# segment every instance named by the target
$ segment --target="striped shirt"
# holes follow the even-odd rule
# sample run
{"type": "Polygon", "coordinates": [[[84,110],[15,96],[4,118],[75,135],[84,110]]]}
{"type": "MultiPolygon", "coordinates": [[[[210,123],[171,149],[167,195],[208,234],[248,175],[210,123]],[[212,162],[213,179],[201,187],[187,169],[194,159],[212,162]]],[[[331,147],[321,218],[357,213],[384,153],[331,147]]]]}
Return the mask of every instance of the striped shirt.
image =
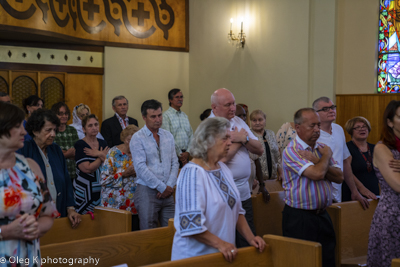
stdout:
{"type": "MultiPolygon", "coordinates": [[[[309,166],[314,165],[312,162],[305,159],[300,156],[297,151],[306,150],[311,151],[316,157],[321,158],[321,153],[315,148],[326,146],[318,141],[313,149],[297,136],[294,140],[290,142],[283,152],[282,158],[283,162],[283,168],[284,176],[282,185],[285,191],[285,203],[289,206],[295,208],[308,210],[323,209],[332,204],[332,185],[330,181],[326,179],[316,181],[308,178],[302,175],[303,173],[309,166]]],[[[330,165],[335,167],[340,168],[336,163],[332,157],[330,160],[330,165]]]]}
{"type": "Polygon", "coordinates": [[[180,110],[178,111],[171,107],[163,113],[163,121],[162,128],[168,131],[173,135],[175,143],[175,148],[177,156],[181,156],[182,150],[187,150],[190,143],[193,137],[193,131],[190,124],[188,117],[184,112],[180,110]]]}

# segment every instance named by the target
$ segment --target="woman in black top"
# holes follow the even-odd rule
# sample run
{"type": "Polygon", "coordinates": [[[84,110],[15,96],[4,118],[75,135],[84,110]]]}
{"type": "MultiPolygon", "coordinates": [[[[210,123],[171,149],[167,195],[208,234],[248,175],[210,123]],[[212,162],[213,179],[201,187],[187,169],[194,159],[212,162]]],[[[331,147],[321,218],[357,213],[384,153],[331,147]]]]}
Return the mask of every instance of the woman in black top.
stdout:
{"type": "MultiPolygon", "coordinates": [[[[378,180],[375,174],[372,163],[374,149],[375,145],[368,143],[367,140],[371,127],[369,121],[363,117],[359,116],[351,119],[346,123],[345,128],[347,132],[352,136],[352,140],[346,143],[352,156],[352,160],[351,165],[353,173],[356,177],[355,181],[357,188],[362,195],[368,198],[376,199],[376,195],[380,195],[378,180]]],[[[346,183],[343,183],[342,188],[342,201],[351,201],[351,192],[346,183]]]]}

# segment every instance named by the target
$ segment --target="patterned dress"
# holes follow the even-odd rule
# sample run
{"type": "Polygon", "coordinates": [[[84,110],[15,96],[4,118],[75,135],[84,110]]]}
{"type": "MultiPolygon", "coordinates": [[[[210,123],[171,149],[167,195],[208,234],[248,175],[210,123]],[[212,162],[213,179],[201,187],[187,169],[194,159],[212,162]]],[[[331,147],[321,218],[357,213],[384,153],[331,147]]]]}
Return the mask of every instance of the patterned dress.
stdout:
{"type": "Polygon", "coordinates": [[[282,153],[288,144],[295,138],[297,134],[295,129],[291,126],[290,122],[285,122],[278,131],[276,135],[276,140],[279,148],[281,152],[282,153]]]}
{"type": "MultiPolygon", "coordinates": [[[[46,184],[43,180],[34,175],[30,168],[25,158],[21,155],[15,154],[16,158],[16,162],[15,166],[9,169],[0,169],[0,225],[9,224],[16,219],[16,215],[21,215],[27,213],[36,217],[45,216],[57,217],[59,215],[47,189],[46,184]]],[[[18,257],[25,260],[23,266],[40,266],[40,250],[39,239],[31,241],[19,240],[10,240],[0,241],[0,259],[6,259],[6,263],[0,262],[0,266],[13,266],[9,263],[18,257]],[[29,259],[29,263],[25,264],[26,260],[29,259]]]]}
{"type": "MultiPolygon", "coordinates": [[[[86,173],[82,171],[78,168],[78,165],[84,162],[94,162],[97,158],[86,155],[83,148],[91,148],[85,141],[81,139],[75,143],[75,150],[76,148],[75,158],[77,166],[76,170],[77,174],[77,178],[73,182],[74,192],[76,204],[76,211],[81,214],[86,214],[88,211],[93,212],[95,206],[100,206],[100,198],[101,186],[100,181],[101,177],[100,173],[101,169],[101,165],[98,169],[91,173],[86,173]]],[[[107,147],[106,141],[99,139],[97,139],[99,143],[99,149],[107,147]]]]}
{"type": "Polygon", "coordinates": [[[122,173],[130,166],[132,166],[132,159],[128,155],[124,153],[116,146],[115,146],[109,150],[105,161],[102,167],[101,176],[101,206],[130,211],[134,214],[138,214],[137,213],[134,203],[134,193],[136,190],[136,186],[135,177],[122,178],[122,173]]]}
{"type": "MultiPolygon", "coordinates": [[[[369,236],[367,265],[370,267],[390,267],[393,258],[400,258],[400,193],[396,193],[387,183],[378,169],[374,168],[381,187],[381,197],[378,205],[375,211],[372,221],[369,236]]],[[[393,158],[399,160],[400,158],[400,153],[396,150],[390,150],[393,154],[393,158]]]]}
{"type": "MultiPolygon", "coordinates": [[[[68,125],[66,125],[66,128],[64,132],[58,132],[56,135],[54,142],[59,145],[62,150],[67,150],[74,147],[74,145],[79,139],[77,132],[75,128],[68,125]]],[[[76,179],[76,164],[74,159],[66,159],[67,166],[68,172],[72,180],[76,179]]]]}

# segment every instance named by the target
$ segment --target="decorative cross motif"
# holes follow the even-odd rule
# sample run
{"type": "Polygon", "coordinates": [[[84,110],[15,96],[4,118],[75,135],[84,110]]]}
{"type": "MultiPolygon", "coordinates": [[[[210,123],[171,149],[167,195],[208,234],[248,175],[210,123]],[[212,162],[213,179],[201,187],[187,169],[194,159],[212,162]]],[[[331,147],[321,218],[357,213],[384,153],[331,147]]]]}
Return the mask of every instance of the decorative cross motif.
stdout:
{"type": "Polygon", "coordinates": [[[144,10],[144,3],[140,2],[138,2],[138,9],[136,10],[132,9],[132,17],[137,17],[138,19],[138,25],[140,26],[144,26],[144,19],[149,19],[150,17],[150,12],[144,10]]]}
{"type": "Polygon", "coordinates": [[[66,5],[66,0],[54,0],[59,3],[59,12],[63,12],[63,6],[66,5]]]}
{"type": "Polygon", "coordinates": [[[83,3],[83,10],[87,11],[88,13],[88,19],[93,21],[94,19],[94,13],[99,13],[99,5],[95,4],[94,5],[94,0],[88,0],[88,1],[83,3]]]}

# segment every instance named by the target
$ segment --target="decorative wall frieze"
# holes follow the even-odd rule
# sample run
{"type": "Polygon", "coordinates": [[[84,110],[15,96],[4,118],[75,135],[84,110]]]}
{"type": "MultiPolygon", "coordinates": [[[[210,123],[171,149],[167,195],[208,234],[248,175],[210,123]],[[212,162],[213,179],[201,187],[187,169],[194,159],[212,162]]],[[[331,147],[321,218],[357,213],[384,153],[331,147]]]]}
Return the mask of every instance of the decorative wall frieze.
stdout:
{"type": "Polygon", "coordinates": [[[15,27],[22,32],[32,29],[31,33],[54,36],[58,38],[73,38],[74,42],[102,45],[110,45],[184,51],[188,51],[188,0],[0,0],[0,26],[7,30],[6,26],[10,26],[10,30],[15,30],[15,27]]]}

